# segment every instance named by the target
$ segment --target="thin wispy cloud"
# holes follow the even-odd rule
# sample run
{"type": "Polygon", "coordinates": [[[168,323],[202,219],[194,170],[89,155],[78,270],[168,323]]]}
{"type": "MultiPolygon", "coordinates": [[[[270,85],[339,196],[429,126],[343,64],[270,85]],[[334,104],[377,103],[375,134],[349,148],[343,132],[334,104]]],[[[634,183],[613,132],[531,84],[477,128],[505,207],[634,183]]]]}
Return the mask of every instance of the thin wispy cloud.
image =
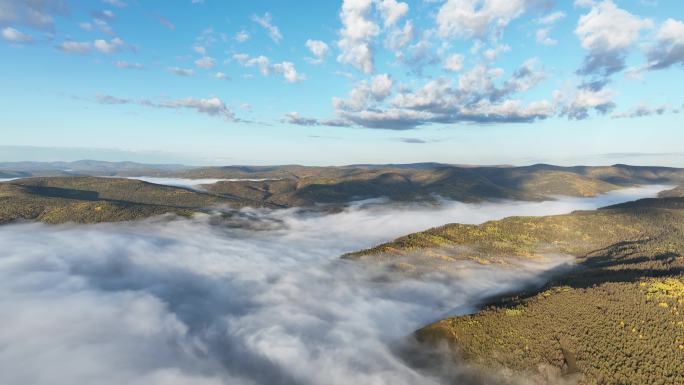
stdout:
{"type": "MultiPolygon", "coordinates": [[[[261,16],[257,15],[253,15],[252,18],[253,21],[262,27],[267,31],[268,35],[274,42],[279,43],[283,38],[279,28],[272,23],[272,15],[267,12],[261,16]]],[[[241,36],[244,37],[244,35],[241,36]]]]}

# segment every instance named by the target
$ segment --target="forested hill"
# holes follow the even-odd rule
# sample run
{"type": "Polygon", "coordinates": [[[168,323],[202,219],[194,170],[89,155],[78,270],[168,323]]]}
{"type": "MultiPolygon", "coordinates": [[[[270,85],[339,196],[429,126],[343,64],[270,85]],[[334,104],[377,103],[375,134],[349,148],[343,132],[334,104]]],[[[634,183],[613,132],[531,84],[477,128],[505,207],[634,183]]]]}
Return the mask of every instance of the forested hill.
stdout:
{"type": "Polygon", "coordinates": [[[516,371],[538,383],[555,382],[560,377],[584,384],[684,384],[684,197],[642,200],[593,211],[581,211],[565,215],[541,217],[513,217],[476,226],[453,224],[406,236],[389,243],[346,256],[372,263],[381,261],[403,271],[424,270],[426,265],[444,271],[456,259],[467,259],[480,263],[506,263],[516,258],[534,259],[547,255],[567,254],[575,256],[578,268],[556,277],[543,288],[533,288],[493,300],[477,314],[447,318],[416,331],[416,338],[430,347],[445,342],[453,348],[454,359],[464,359],[479,366],[516,371]]]}
{"type": "Polygon", "coordinates": [[[175,165],[160,166],[139,164],[127,162],[113,163],[90,161],[67,163],[0,163],[0,177],[61,176],[152,176],[163,177],[232,179],[203,186],[208,192],[264,204],[292,207],[310,207],[324,204],[343,205],[355,200],[385,197],[395,201],[412,202],[430,202],[442,198],[470,202],[501,199],[532,200],[552,199],[556,195],[586,197],[625,187],[646,184],[684,184],[684,169],[661,167],[642,167],[622,165],[599,167],[563,167],[541,164],[522,167],[494,166],[463,166],[433,163],[394,165],[357,165],[333,167],[283,166],[253,166],[191,167],[175,165]]]}

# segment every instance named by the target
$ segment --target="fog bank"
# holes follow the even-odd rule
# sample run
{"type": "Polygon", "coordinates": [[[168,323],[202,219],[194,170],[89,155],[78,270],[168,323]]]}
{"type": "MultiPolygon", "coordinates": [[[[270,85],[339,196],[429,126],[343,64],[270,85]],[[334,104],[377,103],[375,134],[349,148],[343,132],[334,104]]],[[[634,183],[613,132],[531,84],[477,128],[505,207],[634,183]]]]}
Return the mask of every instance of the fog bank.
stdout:
{"type": "Polygon", "coordinates": [[[225,181],[233,182],[240,181],[251,181],[256,182],[260,181],[275,180],[262,178],[260,179],[243,179],[235,178],[225,179],[203,178],[194,179],[192,178],[176,178],[154,177],[149,177],[141,176],[139,177],[126,177],[124,178],[139,180],[155,184],[166,185],[176,187],[180,187],[198,190],[201,190],[201,185],[214,184],[218,182],[225,181]]]}
{"type": "Polygon", "coordinates": [[[100,385],[129,384],[212,384],[360,384],[438,384],[440,380],[410,368],[389,347],[420,326],[445,316],[470,311],[481,298],[533,282],[541,283],[547,270],[569,262],[568,258],[554,255],[540,262],[519,262],[507,267],[459,262],[451,274],[437,273],[418,278],[388,279],[384,271],[361,263],[339,260],[339,255],[387,241],[401,235],[450,222],[476,223],[511,215],[545,215],[598,207],[658,193],[660,186],[616,192],[591,199],[562,198],[551,202],[507,202],[476,204],[445,202],[439,207],[358,204],[338,213],[312,213],[296,210],[241,210],[229,216],[205,215],[175,221],[164,217],[133,223],[89,225],[48,225],[31,223],[0,226],[0,314],[4,315],[0,336],[0,384],[100,385]]]}

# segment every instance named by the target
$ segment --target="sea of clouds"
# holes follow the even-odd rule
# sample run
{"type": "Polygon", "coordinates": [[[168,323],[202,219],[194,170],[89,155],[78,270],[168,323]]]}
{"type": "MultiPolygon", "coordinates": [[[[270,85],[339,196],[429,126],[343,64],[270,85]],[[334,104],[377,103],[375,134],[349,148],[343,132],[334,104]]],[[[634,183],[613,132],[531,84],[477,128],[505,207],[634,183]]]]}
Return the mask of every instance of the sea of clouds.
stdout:
{"type": "Polygon", "coordinates": [[[512,215],[545,215],[598,207],[656,194],[663,185],[624,190],[588,199],[565,198],[546,202],[506,202],[475,204],[444,202],[439,207],[358,204],[337,213],[315,213],[299,210],[246,210],[184,219],[158,218],[130,223],[83,225],[12,224],[0,227],[0,315],[0,384],[100,385],[329,384],[441,384],[442,376],[413,368],[400,358],[394,347],[416,328],[446,316],[472,311],[482,298],[532,283],[541,284],[548,270],[570,262],[566,257],[550,257],[546,260],[502,266],[463,263],[449,274],[436,273],[418,277],[390,277],[383,267],[339,259],[339,255],[387,241],[401,235],[450,222],[477,223],[512,215]]]}

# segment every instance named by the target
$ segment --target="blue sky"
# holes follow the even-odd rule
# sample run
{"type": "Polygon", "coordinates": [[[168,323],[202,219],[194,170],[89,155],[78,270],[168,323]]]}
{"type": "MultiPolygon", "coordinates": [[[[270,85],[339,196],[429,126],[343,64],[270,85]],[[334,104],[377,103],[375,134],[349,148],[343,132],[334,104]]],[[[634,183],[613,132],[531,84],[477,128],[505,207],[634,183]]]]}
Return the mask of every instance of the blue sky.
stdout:
{"type": "Polygon", "coordinates": [[[72,160],[82,158],[199,164],[300,164],[403,163],[425,161],[468,164],[527,164],[541,162],[564,164],[599,164],[622,163],[684,166],[683,88],[684,40],[684,6],[677,0],[590,1],[516,0],[376,0],[330,1],[109,0],[103,1],[31,0],[0,0],[0,70],[3,86],[0,92],[2,138],[0,160],[72,160]]]}

